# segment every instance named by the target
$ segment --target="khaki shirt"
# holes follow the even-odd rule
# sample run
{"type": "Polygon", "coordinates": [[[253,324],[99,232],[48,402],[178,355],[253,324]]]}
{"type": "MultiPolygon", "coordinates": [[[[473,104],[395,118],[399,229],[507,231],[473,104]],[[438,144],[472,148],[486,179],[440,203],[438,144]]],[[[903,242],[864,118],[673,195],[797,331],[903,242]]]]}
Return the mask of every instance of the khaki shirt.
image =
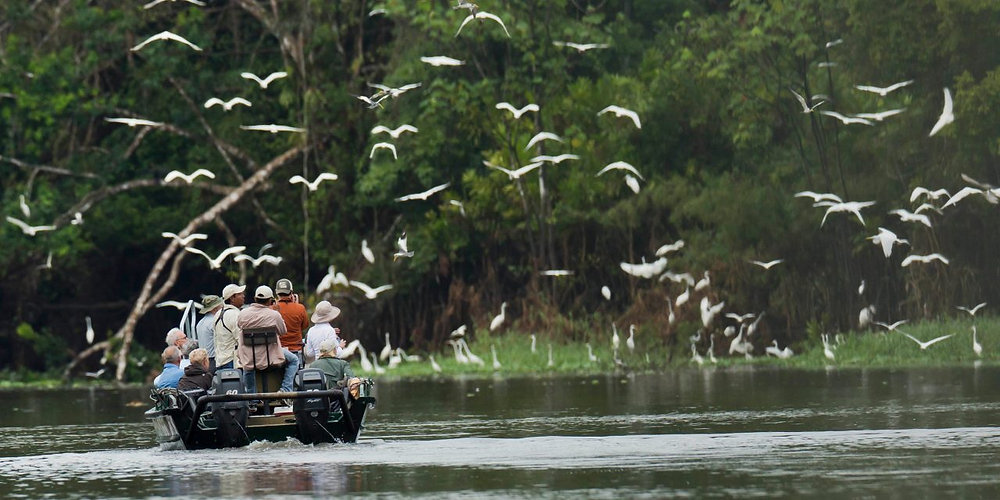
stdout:
{"type": "MultiPolygon", "coordinates": [[[[214,337],[216,366],[221,366],[235,359],[238,346],[238,338],[242,338],[242,332],[237,323],[237,319],[240,311],[237,307],[231,304],[226,304],[223,309],[219,311],[214,323],[214,337]]],[[[240,368],[235,363],[234,368],[240,368]]]]}
{"type": "MultiPolygon", "coordinates": [[[[243,338],[242,334],[237,337],[238,345],[237,353],[238,365],[245,369],[263,370],[271,366],[284,366],[285,359],[280,342],[265,345],[247,346],[243,344],[243,338]]],[[[287,332],[284,320],[279,312],[267,306],[258,303],[254,303],[239,312],[237,324],[241,331],[248,328],[275,327],[279,337],[287,332]]]]}

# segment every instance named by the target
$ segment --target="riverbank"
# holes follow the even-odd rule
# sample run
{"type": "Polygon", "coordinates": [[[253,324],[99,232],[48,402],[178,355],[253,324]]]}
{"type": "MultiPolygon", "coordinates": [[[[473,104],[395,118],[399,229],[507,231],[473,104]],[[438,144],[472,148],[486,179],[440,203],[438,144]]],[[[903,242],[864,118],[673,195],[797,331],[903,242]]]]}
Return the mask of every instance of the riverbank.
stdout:
{"type": "MultiPolygon", "coordinates": [[[[427,353],[415,353],[420,360],[404,361],[390,369],[385,362],[380,364],[383,373],[364,370],[356,358],[351,363],[357,375],[376,377],[412,378],[442,376],[520,376],[566,374],[598,374],[616,372],[654,372],[691,367],[762,365],[808,369],[824,369],[828,367],[873,368],[959,366],[1000,361],[1000,318],[992,317],[955,317],[901,325],[891,332],[877,326],[871,330],[830,335],[830,343],[833,359],[827,358],[818,333],[811,334],[808,341],[788,346],[794,354],[786,359],[765,355],[765,340],[751,338],[755,353],[750,359],[741,354],[730,356],[728,348],[732,340],[717,332],[714,336],[714,363],[708,353],[709,339],[705,338],[695,345],[701,364],[694,359],[687,338],[671,350],[651,332],[636,329],[634,352],[625,347],[628,331],[620,332],[618,363],[612,353],[610,332],[603,332],[578,341],[568,341],[536,333],[533,350],[531,334],[510,332],[497,336],[481,331],[468,341],[469,351],[482,360],[482,364],[474,362],[460,363],[450,345],[432,355],[440,371],[435,370],[427,353]],[[923,342],[945,335],[952,336],[921,349],[918,343],[905,336],[904,332],[923,342]],[[976,325],[976,339],[982,348],[980,356],[973,351],[972,325],[976,325]],[[498,367],[494,368],[492,349],[496,351],[498,367]]],[[[0,371],[0,389],[25,387],[42,388],[64,387],[57,375],[0,371]]],[[[108,386],[110,380],[78,378],[73,381],[74,386],[108,386]]]]}

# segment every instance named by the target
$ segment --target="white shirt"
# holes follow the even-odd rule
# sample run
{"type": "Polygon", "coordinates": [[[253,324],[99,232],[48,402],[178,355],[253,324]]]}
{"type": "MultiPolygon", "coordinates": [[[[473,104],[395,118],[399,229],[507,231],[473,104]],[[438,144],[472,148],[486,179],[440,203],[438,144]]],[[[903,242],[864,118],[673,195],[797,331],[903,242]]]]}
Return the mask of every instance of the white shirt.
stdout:
{"type": "Polygon", "coordinates": [[[319,350],[322,343],[328,340],[333,340],[336,346],[336,352],[339,357],[342,351],[340,344],[341,340],[337,335],[334,329],[329,322],[314,324],[308,331],[306,335],[306,340],[304,348],[304,353],[307,360],[319,358],[319,350]]]}

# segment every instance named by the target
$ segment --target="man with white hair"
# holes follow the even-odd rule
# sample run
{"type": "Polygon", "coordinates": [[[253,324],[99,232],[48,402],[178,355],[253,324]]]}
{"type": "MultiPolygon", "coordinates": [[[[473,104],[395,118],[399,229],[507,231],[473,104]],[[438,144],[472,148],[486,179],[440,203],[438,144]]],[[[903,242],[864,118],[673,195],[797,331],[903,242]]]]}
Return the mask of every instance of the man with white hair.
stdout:
{"type": "Polygon", "coordinates": [[[178,366],[181,359],[181,354],[179,348],[172,345],[165,348],[161,355],[161,357],[164,363],[163,370],[159,376],[154,380],[155,387],[159,389],[166,388],[176,388],[179,381],[183,374],[182,369],[178,366]]]}

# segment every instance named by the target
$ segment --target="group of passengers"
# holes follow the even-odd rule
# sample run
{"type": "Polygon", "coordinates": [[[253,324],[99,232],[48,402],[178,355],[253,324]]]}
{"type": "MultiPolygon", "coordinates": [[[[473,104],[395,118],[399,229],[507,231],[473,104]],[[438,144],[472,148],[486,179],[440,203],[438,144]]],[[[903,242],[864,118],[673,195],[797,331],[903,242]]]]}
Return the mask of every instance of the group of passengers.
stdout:
{"type": "Polygon", "coordinates": [[[280,392],[292,392],[295,375],[302,363],[309,363],[308,367],[321,369],[333,383],[343,383],[354,376],[348,362],[337,357],[347,345],[339,335],[340,331],[330,324],[342,311],[327,300],[319,302],[310,318],[293,290],[292,282],[284,278],[278,280],[273,290],[267,285],[257,286],[251,304],[245,304],[245,285],[228,284],[223,288],[221,296],[207,295],[202,300],[202,317],[195,326],[196,341],[188,338],[181,328],[172,328],[165,337],[167,347],[162,351],[163,371],[154,381],[156,388],[210,389],[215,371],[223,369],[236,368],[242,370],[245,389],[250,393],[257,393],[255,372],[273,367],[284,367],[280,392]],[[278,342],[265,342],[258,345],[244,345],[243,329],[262,329],[277,332],[278,342]]]}

